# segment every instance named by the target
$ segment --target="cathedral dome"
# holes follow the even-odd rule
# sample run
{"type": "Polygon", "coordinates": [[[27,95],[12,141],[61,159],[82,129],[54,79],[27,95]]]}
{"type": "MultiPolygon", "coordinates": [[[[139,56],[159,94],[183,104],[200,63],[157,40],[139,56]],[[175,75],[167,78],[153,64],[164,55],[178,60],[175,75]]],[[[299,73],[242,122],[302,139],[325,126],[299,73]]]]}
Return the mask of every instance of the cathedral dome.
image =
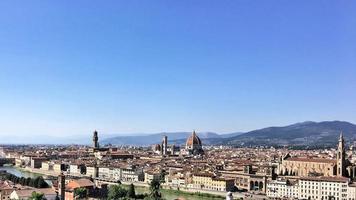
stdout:
{"type": "Polygon", "coordinates": [[[200,139],[196,134],[194,130],[192,134],[190,137],[189,136],[186,142],[186,146],[189,148],[190,147],[192,148],[194,146],[202,146],[202,144],[200,139]]]}

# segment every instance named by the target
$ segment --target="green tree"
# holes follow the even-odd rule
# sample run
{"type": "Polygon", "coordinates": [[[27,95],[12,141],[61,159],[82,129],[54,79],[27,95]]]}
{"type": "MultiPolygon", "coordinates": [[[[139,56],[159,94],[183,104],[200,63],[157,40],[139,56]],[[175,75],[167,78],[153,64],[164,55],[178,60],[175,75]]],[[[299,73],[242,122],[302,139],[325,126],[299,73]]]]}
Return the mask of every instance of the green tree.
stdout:
{"type": "Polygon", "coordinates": [[[19,182],[21,185],[25,185],[26,181],[26,178],[22,177],[21,177],[19,182]]]}
{"type": "Polygon", "coordinates": [[[114,185],[110,186],[108,194],[108,200],[115,200],[125,197],[127,193],[127,190],[126,190],[119,185],[114,185]]]}
{"type": "Polygon", "coordinates": [[[132,184],[130,184],[127,194],[127,197],[134,198],[136,197],[135,190],[135,186],[132,184]]]}
{"type": "Polygon", "coordinates": [[[38,193],[34,191],[33,193],[32,191],[31,198],[30,196],[29,200],[46,200],[46,198],[45,198],[43,193],[38,193]]]}
{"type": "Polygon", "coordinates": [[[48,186],[47,181],[46,183],[42,176],[41,176],[38,178],[37,185],[35,185],[35,187],[40,188],[47,188],[48,186]]]}
{"type": "Polygon", "coordinates": [[[29,183],[30,188],[31,187],[35,187],[34,179],[31,179],[29,183]]]}
{"type": "Polygon", "coordinates": [[[25,185],[29,186],[30,182],[31,182],[31,178],[29,177],[27,178],[26,179],[25,185]]]}
{"type": "Polygon", "coordinates": [[[76,189],[75,189],[74,193],[75,197],[80,199],[88,197],[87,196],[87,189],[85,188],[78,188],[76,189]]]}
{"type": "Polygon", "coordinates": [[[164,183],[165,181],[165,174],[166,174],[165,170],[161,169],[160,171],[159,180],[160,178],[160,183],[164,183]]]}
{"type": "Polygon", "coordinates": [[[40,178],[40,176],[35,178],[33,183],[33,187],[36,187],[37,189],[40,178]]]}
{"type": "Polygon", "coordinates": [[[153,179],[150,184],[150,192],[149,197],[152,199],[157,200],[161,200],[160,186],[160,182],[159,180],[153,179]]]}

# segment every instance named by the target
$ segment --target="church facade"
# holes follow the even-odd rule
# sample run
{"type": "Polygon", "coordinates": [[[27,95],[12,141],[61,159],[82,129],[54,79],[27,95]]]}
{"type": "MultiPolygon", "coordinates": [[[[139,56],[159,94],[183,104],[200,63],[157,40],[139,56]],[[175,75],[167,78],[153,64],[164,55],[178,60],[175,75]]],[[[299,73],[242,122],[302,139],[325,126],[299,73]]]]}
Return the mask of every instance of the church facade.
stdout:
{"type": "Polygon", "coordinates": [[[290,176],[306,177],[311,176],[328,176],[343,177],[347,177],[354,178],[354,167],[350,165],[350,162],[346,158],[344,137],[341,133],[340,135],[338,143],[336,159],[330,159],[308,158],[304,158],[292,157],[288,154],[282,158],[279,166],[278,171],[279,175],[290,176]]]}

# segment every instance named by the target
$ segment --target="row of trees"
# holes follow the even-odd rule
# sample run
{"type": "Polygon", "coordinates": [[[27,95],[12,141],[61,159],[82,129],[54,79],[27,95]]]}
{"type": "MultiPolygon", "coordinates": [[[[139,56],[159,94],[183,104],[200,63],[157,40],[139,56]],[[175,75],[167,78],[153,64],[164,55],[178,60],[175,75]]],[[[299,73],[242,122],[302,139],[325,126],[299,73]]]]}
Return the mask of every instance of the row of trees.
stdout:
{"type": "Polygon", "coordinates": [[[122,185],[114,185],[109,188],[108,196],[107,200],[124,200],[135,199],[154,200],[163,200],[160,190],[161,189],[160,182],[159,180],[153,180],[150,184],[150,190],[149,194],[141,194],[137,195],[135,192],[135,188],[133,184],[130,185],[128,189],[123,188],[122,185]]]}
{"type": "Polygon", "coordinates": [[[139,197],[139,195],[136,195],[135,192],[135,188],[133,184],[131,184],[128,189],[123,188],[122,185],[114,185],[109,188],[108,196],[108,200],[113,200],[120,199],[124,200],[125,199],[138,199],[139,197]]]}
{"type": "Polygon", "coordinates": [[[39,176],[35,178],[31,178],[29,177],[27,178],[23,177],[19,177],[10,173],[2,173],[1,176],[2,179],[9,180],[13,182],[14,183],[28,186],[38,188],[46,188],[50,186],[45,181],[42,176],[39,176]]]}

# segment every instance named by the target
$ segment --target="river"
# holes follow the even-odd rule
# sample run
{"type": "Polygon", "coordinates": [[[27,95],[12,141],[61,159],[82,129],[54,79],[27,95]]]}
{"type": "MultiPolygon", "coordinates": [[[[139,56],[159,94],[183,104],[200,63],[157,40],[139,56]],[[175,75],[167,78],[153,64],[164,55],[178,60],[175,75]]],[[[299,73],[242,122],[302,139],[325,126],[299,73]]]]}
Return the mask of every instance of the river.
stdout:
{"type": "Polygon", "coordinates": [[[4,167],[0,167],[0,170],[5,170],[9,173],[10,173],[19,177],[23,177],[28,178],[28,177],[33,178],[35,178],[42,175],[34,173],[33,173],[21,170],[17,168],[10,166],[2,166],[4,167]]]}
{"type": "MultiPolygon", "coordinates": [[[[18,169],[18,168],[11,166],[2,166],[4,167],[0,167],[0,170],[5,170],[9,173],[10,173],[19,177],[23,177],[28,178],[28,177],[33,178],[35,178],[39,176],[43,176],[40,174],[34,173],[18,169]]],[[[46,182],[50,185],[52,185],[52,181],[51,180],[47,180],[45,179],[46,182]]]]}

